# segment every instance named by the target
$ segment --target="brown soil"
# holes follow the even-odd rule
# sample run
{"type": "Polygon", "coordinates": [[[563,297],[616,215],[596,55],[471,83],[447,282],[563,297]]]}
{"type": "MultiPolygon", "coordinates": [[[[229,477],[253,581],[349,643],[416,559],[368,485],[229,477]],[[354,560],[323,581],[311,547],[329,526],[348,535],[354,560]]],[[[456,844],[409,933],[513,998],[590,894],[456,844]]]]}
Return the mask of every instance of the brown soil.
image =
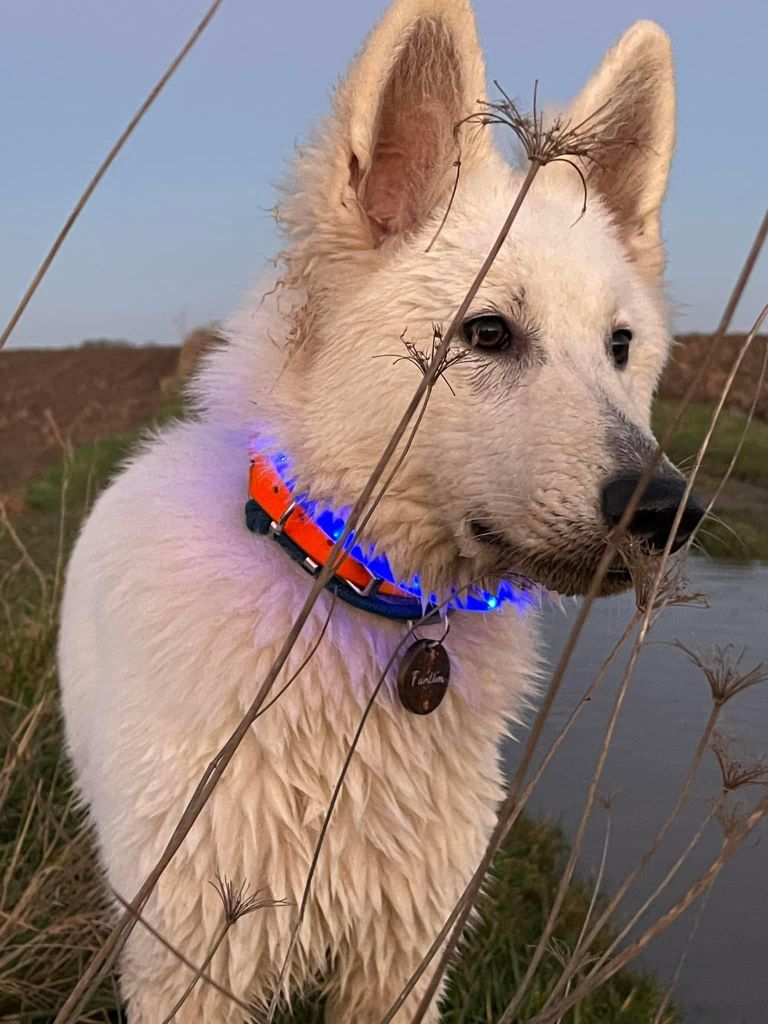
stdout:
{"type": "MultiPolygon", "coordinates": [[[[14,490],[60,457],[63,444],[79,444],[137,428],[157,411],[169,389],[192,371],[202,351],[217,340],[214,333],[204,329],[193,332],[181,352],[175,347],[88,346],[77,349],[53,350],[11,350],[0,353],[0,495],[14,490]]],[[[681,335],[661,385],[661,394],[667,397],[681,397],[704,356],[709,335],[681,335]]],[[[713,401],[718,395],[744,335],[733,335],[724,340],[698,392],[701,401],[713,401]]],[[[750,404],[765,349],[765,337],[754,342],[737,377],[730,404],[746,412],[750,404]]],[[[768,389],[764,389],[758,407],[758,416],[768,421],[768,389]]]]}
{"type": "MultiPolygon", "coordinates": [[[[690,334],[678,336],[676,345],[662,381],[660,393],[663,397],[681,398],[706,355],[711,335],[690,334]]],[[[755,389],[761,373],[768,336],[758,336],[751,344],[736,376],[727,404],[744,412],[748,412],[754,397],[755,389]]],[[[726,337],[715,353],[701,383],[697,388],[695,400],[708,403],[717,400],[740,348],[746,336],[733,334],[726,337]]],[[[768,420],[768,387],[763,386],[756,408],[757,418],[768,420]]]]}
{"type": "Polygon", "coordinates": [[[10,492],[60,458],[63,446],[80,444],[134,429],[147,421],[158,409],[176,372],[179,350],[175,347],[134,348],[127,346],[86,347],[76,349],[54,350],[9,350],[0,353],[0,495],[10,492]]]}

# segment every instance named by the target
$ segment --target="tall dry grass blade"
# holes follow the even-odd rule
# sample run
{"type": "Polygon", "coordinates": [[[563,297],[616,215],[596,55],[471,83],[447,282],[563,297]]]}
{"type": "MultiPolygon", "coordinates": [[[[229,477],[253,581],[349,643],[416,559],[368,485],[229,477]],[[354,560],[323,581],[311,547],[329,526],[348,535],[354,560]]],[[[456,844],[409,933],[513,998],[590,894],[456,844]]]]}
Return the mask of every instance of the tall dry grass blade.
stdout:
{"type": "Polygon", "coordinates": [[[374,685],[348,749],[334,787],[313,852],[302,894],[300,905],[287,948],[269,1005],[265,1024],[272,1024],[276,1013],[283,986],[306,912],[313,880],[333,813],[366,722],[387,676],[405,643],[413,637],[415,627],[411,627],[396,647],[374,685]]]}
{"type": "MultiPolygon", "coordinates": [[[[598,870],[593,884],[591,898],[576,943],[577,947],[582,945],[595,909],[602,887],[611,835],[611,812],[612,798],[605,802],[606,818],[606,824],[598,870]]],[[[566,987],[566,995],[570,989],[570,980],[566,987]]],[[[555,1023],[562,1024],[562,1017],[555,1023]]]]}
{"type": "MultiPolygon", "coordinates": [[[[710,887],[704,894],[683,948],[679,957],[672,977],[660,1002],[652,1024],[666,1024],[664,1017],[678,984],[697,933],[711,895],[712,890],[710,887]]],[[[672,1017],[666,1019],[672,1021],[672,1017]]]]}
{"type": "Polygon", "coordinates": [[[45,575],[39,567],[13,525],[7,510],[6,503],[0,499],[0,523],[7,533],[11,541],[19,553],[22,562],[31,572],[38,583],[43,601],[46,603],[48,599],[49,589],[45,575]]]}
{"type": "MultiPolygon", "coordinates": [[[[690,549],[696,541],[698,535],[707,520],[714,519],[736,536],[734,531],[720,519],[713,516],[712,511],[716,505],[724,488],[731,476],[741,454],[749,429],[754,418],[759,400],[762,394],[768,371],[768,344],[764,344],[764,352],[761,368],[753,393],[753,397],[737,442],[728,465],[706,507],[704,516],[692,533],[686,544],[686,548],[690,549]]],[[[757,331],[765,319],[767,310],[764,308],[742,347],[745,355],[747,349],[752,342],[757,331]]]]}
{"type": "Polygon", "coordinates": [[[613,938],[607,948],[595,963],[593,970],[597,970],[608,961],[609,957],[631,932],[659,896],[667,889],[700,841],[705,831],[715,816],[717,806],[713,806],[707,814],[702,822],[688,840],[685,846],[662,878],[634,913],[613,938]]]}
{"type": "Polygon", "coordinates": [[[101,180],[133,132],[181,64],[197,42],[224,0],[214,0],[192,34],[140,106],[103,161],[79,198],[42,262],[0,337],[0,350],[4,346],[26,309],[74,224],[101,180]]]}
{"type": "Polygon", "coordinates": [[[723,336],[727,331],[750,277],[759,257],[768,234],[768,208],[765,213],[745,262],[736,281],[715,333],[715,336],[723,336]]]}

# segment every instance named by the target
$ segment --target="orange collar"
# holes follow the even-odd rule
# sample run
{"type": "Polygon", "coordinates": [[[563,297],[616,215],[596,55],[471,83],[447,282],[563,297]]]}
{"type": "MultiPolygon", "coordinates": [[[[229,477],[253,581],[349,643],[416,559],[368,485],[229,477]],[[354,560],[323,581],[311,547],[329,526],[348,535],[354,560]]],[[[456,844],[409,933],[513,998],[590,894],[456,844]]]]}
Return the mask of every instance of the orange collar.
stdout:
{"type": "MultiPolygon", "coordinates": [[[[326,563],[336,540],[311,517],[310,503],[294,496],[270,458],[262,455],[252,455],[249,478],[249,499],[246,505],[246,523],[253,532],[274,537],[308,573],[315,576],[326,563]]],[[[358,558],[349,551],[339,563],[327,587],[342,599],[357,607],[388,618],[403,620],[420,620],[424,614],[420,597],[378,576],[358,558]]],[[[355,542],[350,538],[349,547],[355,542]]],[[[285,458],[278,456],[278,462],[285,458]]]]}

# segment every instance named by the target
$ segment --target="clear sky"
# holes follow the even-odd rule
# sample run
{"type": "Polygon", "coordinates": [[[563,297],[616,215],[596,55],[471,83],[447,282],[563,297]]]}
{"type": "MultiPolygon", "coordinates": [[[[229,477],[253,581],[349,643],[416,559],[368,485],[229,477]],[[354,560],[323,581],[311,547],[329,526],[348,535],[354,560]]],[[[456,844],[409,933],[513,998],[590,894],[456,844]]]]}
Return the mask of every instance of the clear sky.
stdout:
{"type": "MultiPolygon", "coordinates": [[[[225,0],[219,14],[99,187],[9,344],[14,345],[70,345],[95,335],[174,343],[192,325],[228,314],[275,248],[275,233],[268,212],[283,159],[327,105],[332,85],[385,5],[384,0],[225,0]]],[[[678,330],[708,330],[714,326],[768,200],[768,86],[766,75],[768,4],[763,0],[535,0],[475,0],[489,71],[513,94],[527,98],[537,77],[544,102],[559,104],[574,94],[610,45],[636,18],[655,18],[670,32],[676,53],[679,91],[679,145],[663,222],[670,254],[669,279],[678,330]]],[[[203,0],[3,0],[0,36],[0,318],[4,323],[85,182],[207,5],[203,0]]],[[[768,298],[768,257],[764,257],[736,320],[742,329],[768,298]]]]}

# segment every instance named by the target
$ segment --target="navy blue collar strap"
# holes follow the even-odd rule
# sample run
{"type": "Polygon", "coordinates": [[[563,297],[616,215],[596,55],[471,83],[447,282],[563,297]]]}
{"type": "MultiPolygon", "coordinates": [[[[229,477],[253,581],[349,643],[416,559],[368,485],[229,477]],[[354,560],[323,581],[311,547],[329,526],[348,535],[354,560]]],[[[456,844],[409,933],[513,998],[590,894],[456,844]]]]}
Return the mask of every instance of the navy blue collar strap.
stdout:
{"type": "MultiPolygon", "coordinates": [[[[423,608],[420,600],[412,595],[390,596],[380,593],[382,580],[374,578],[375,582],[368,592],[337,575],[333,575],[326,584],[326,588],[348,604],[359,609],[388,619],[402,621],[420,621],[431,610],[423,608]]],[[[293,540],[286,533],[254,499],[250,498],[245,505],[245,518],[248,529],[259,535],[272,537],[288,555],[313,577],[317,576],[321,567],[293,540]]]]}

